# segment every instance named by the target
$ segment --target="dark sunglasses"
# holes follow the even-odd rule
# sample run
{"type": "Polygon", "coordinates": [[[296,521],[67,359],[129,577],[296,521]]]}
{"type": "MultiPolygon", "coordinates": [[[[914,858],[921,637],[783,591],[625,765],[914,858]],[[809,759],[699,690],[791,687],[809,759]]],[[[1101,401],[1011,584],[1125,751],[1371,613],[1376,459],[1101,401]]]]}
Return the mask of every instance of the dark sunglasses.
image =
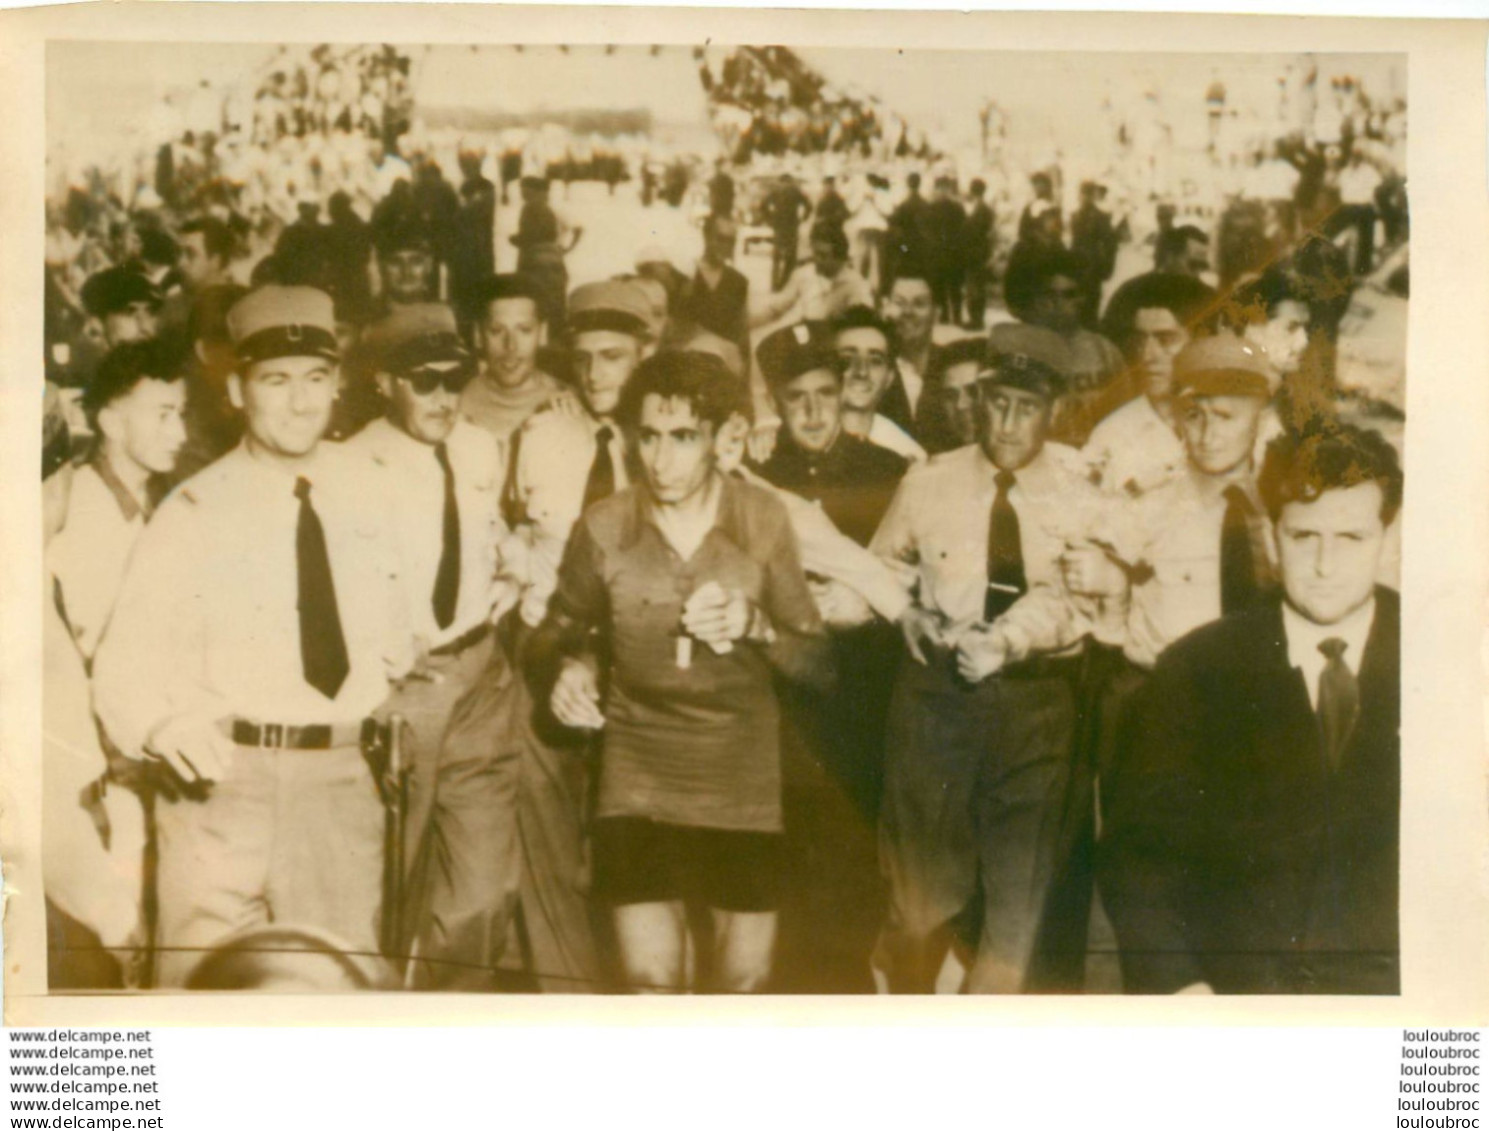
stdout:
{"type": "Polygon", "coordinates": [[[446,370],[424,369],[415,370],[401,375],[400,379],[406,382],[417,395],[428,395],[434,392],[436,388],[443,387],[448,393],[457,394],[463,391],[473,375],[473,370],[465,365],[460,367],[446,370]]]}

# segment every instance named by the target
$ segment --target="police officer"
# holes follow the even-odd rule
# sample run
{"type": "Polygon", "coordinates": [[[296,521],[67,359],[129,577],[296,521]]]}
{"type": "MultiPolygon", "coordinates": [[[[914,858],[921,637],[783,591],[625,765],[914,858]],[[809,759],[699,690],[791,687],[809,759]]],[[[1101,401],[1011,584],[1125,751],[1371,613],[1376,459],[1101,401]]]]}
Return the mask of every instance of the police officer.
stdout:
{"type": "MultiPolygon", "coordinates": [[[[570,531],[588,506],[617,492],[631,481],[623,437],[614,414],[635,368],[654,349],[648,328],[649,306],[645,293],[630,281],[607,281],[577,287],[569,299],[569,346],[578,388],[577,406],[566,401],[531,417],[515,437],[514,493],[521,520],[508,558],[517,560],[525,550],[524,588],[519,611],[521,624],[511,649],[521,671],[526,635],[544,621],[570,531]]],[[[601,973],[584,885],[587,778],[585,743],[554,725],[545,708],[539,711],[526,678],[488,682],[481,709],[501,717],[502,742],[522,759],[517,821],[522,855],[520,914],[516,932],[521,964],[543,990],[580,993],[595,990],[601,973]]]]}
{"type": "Polygon", "coordinates": [[[295,922],[332,931],[353,951],[377,950],[385,816],[361,746],[371,716],[409,665],[411,646],[396,553],[375,493],[367,491],[365,462],[323,440],[340,383],[332,299],[314,289],[270,285],[250,293],[229,312],[229,328],[240,363],[228,391],[247,421],[243,443],[168,497],[138,541],[109,630],[95,660],[95,702],[101,722],[123,755],[161,761],[182,780],[182,797],[157,809],[159,980],[180,985],[201,953],[232,933],[266,922],[295,922]]]}
{"type": "Polygon", "coordinates": [[[882,864],[890,887],[888,919],[875,960],[893,992],[964,988],[962,972],[946,960],[950,950],[966,970],[965,988],[983,993],[1027,990],[1042,908],[1054,876],[1056,820],[1067,787],[1074,722],[1073,667],[1084,635],[1121,629],[1115,608],[1076,605],[1064,588],[1061,559],[1099,501],[1069,449],[1045,442],[1065,380],[1052,368],[1022,353],[995,356],[979,380],[979,443],[943,454],[909,471],[874,541],[875,550],[918,570],[919,595],[900,620],[907,649],[890,707],[881,829],[882,864]]]}
{"type": "Polygon", "coordinates": [[[448,307],[433,303],[403,307],[369,329],[366,343],[388,412],[347,443],[371,461],[371,482],[388,509],[400,556],[399,574],[422,659],[417,678],[406,682],[388,708],[408,722],[413,742],[413,770],[406,825],[408,880],[403,922],[412,951],[421,960],[410,979],[419,986],[485,989],[504,940],[517,889],[513,817],[517,780],[516,759],[505,759],[491,727],[474,721],[462,702],[494,659],[493,620],[517,599],[514,585],[498,578],[497,551],[505,530],[499,510],[504,468],[500,447],[488,433],[460,417],[457,406],[475,368],[448,307]]]}

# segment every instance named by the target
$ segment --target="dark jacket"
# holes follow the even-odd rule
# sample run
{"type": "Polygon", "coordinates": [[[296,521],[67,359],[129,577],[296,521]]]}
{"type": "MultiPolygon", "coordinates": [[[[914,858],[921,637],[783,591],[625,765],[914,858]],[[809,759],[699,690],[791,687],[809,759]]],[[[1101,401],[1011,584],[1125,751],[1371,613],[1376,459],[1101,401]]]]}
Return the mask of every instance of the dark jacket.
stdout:
{"type": "Polygon", "coordinates": [[[1337,770],[1329,770],[1303,676],[1289,661],[1278,600],[1200,628],[1170,648],[1134,700],[1120,741],[1117,765],[1104,786],[1106,824],[1101,856],[1102,894],[1118,935],[1128,992],[1169,992],[1202,980],[1219,992],[1398,993],[1398,917],[1400,761],[1400,595],[1379,587],[1375,618],[1358,674],[1362,712],[1337,770]]]}

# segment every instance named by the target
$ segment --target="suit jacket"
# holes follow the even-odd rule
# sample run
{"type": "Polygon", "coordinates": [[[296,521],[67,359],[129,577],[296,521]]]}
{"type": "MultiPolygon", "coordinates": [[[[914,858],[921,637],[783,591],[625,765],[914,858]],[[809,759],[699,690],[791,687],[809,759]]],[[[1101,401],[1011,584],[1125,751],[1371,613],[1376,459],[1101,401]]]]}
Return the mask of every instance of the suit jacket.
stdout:
{"type": "Polygon", "coordinates": [[[1101,852],[1102,891],[1121,945],[1124,979],[1130,992],[1169,992],[1202,980],[1219,992],[1399,993],[1398,912],[1400,762],[1400,595],[1379,587],[1373,626],[1358,671],[1362,712],[1336,770],[1327,765],[1318,724],[1302,674],[1289,661],[1279,601],[1274,600],[1196,630],[1167,650],[1124,718],[1115,768],[1104,788],[1106,825],[1101,852]]]}

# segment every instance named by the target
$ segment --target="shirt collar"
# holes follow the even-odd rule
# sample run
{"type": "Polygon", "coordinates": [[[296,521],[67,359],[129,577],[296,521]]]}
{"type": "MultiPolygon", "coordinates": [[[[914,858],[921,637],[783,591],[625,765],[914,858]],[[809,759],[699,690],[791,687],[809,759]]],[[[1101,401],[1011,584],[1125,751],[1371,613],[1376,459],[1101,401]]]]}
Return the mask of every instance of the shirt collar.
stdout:
{"type": "MultiPolygon", "coordinates": [[[[717,531],[737,545],[744,545],[744,520],[737,482],[734,478],[714,470],[714,476],[720,493],[713,524],[708,533],[717,531]]],[[[658,537],[663,537],[655,522],[650,498],[644,486],[639,484],[631,489],[633,496],[620,542],[621,550],[630,550],[648,527],[656,531],[658,537]]]]}
{"type": "Polygon", "coordinates": [[[114,499],[126,521],[132,522],[139,517],[148,519],[151,507],[148,497],[143,502],[135,496],[117,475],[101,448],[95,452],[90,461],[96,473],[114,499]]]}
{"type": "Polygon", "coordinates": [[[1316,666],[1324,663],[1318,645],[1330,638],[1341,638],[1347,646],[1343,659],[1352,672],[1359,672],[1374,620],[1376,601],[1373,593],[1368,601],[1341,621],[1331,625],[1320,625],[1306,618],[1284,599],[1282,606],[1282,618],[1290,665],[1307,670],[1310,665],[1316,666]]]}
{"type": "MultiPolygon", "coordinates": [[[[1020,488],[1027,494],[1038,495],[1047,494],[1061,487],[1057,480],[1054,460],[1047,441],[1033,460],[1013,473],[1015,478],[1014,487],[1020,488]]],[[[982,451],[980,444],[969,445],[974,450],[977,463],[988,484],[994,485],[1000,470],[982,451]]]]}

